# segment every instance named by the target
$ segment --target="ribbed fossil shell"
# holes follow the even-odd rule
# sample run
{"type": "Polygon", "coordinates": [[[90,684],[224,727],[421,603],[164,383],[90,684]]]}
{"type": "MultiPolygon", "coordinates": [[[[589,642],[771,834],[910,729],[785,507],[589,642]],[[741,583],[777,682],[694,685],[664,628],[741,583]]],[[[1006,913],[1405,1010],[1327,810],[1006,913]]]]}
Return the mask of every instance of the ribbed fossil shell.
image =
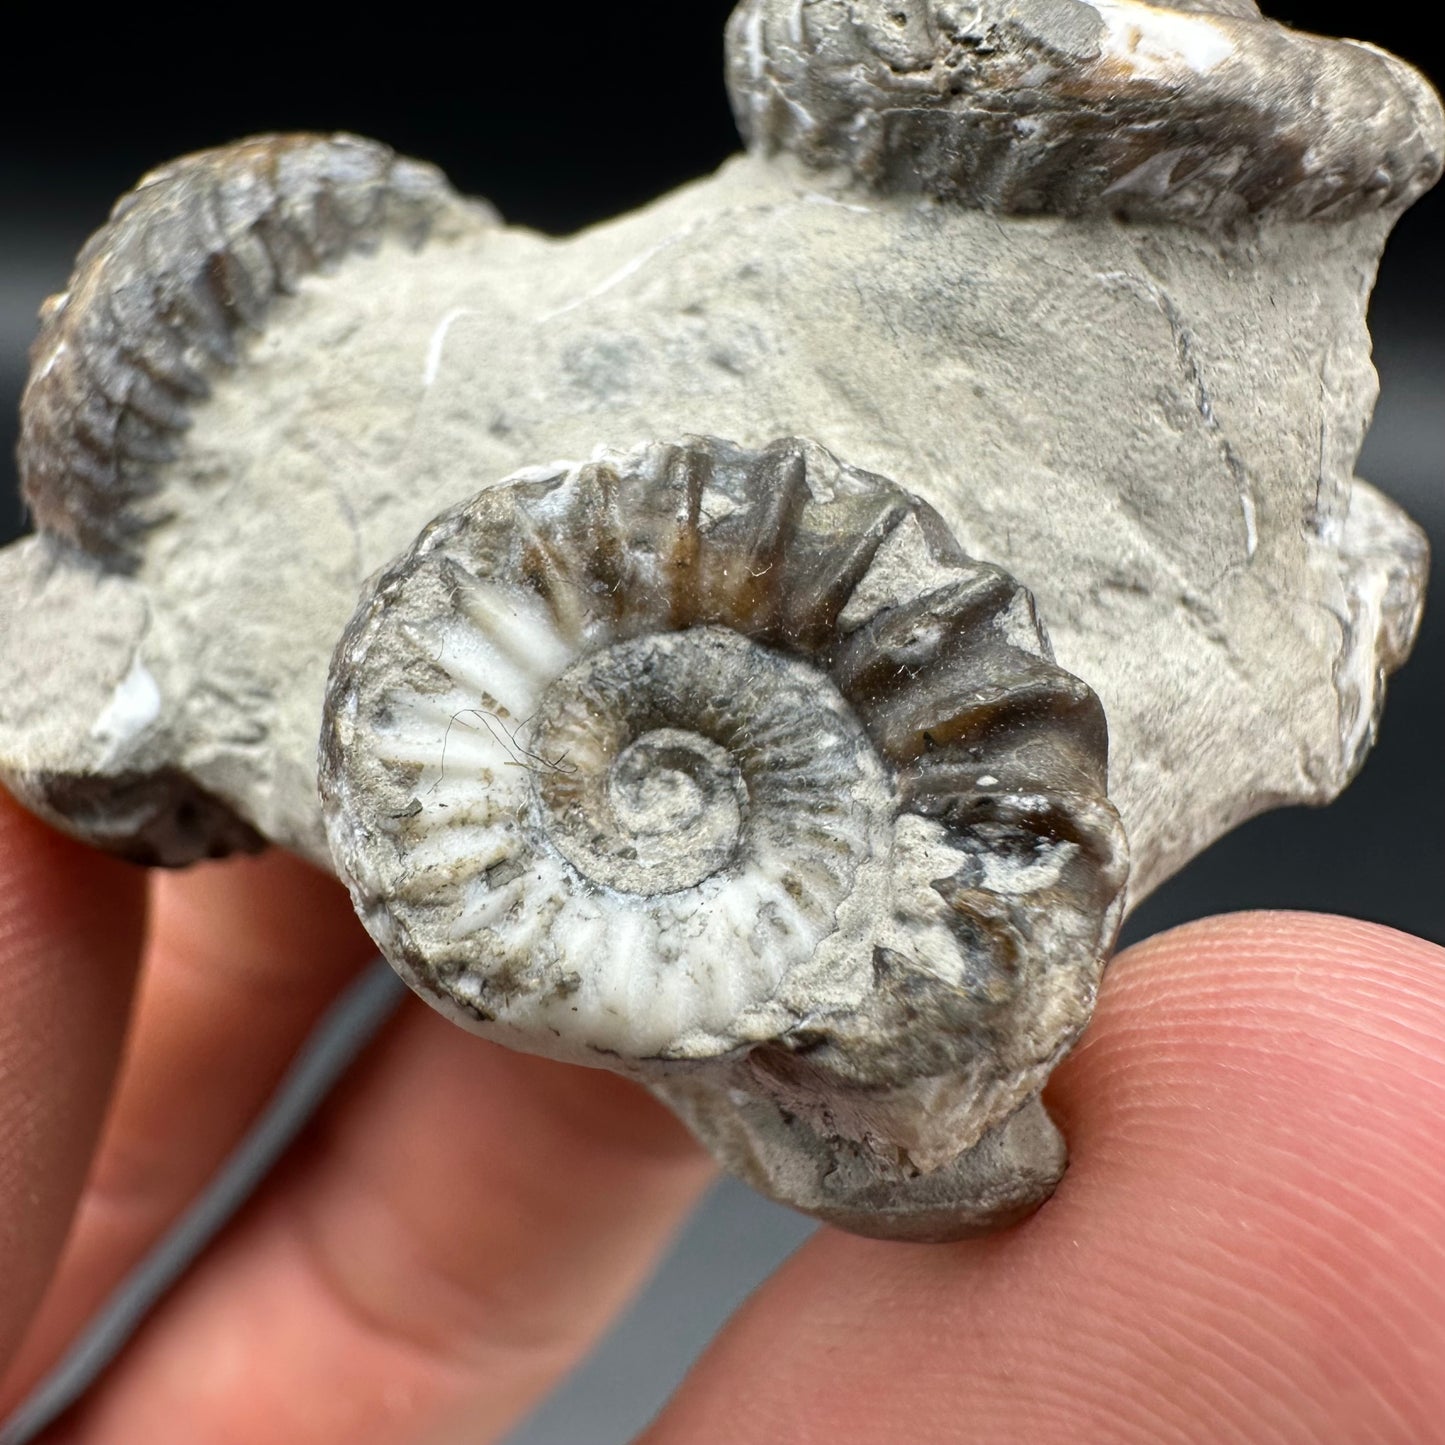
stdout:
{"type": "Polygon", "coordinates": [[[1106,730],[1093,692],[1053,664],[1029,597],[1004,571],[962,556],[933,512],[889,482],[843,465],[815,444],[790,439],[753,453],[713,439],[686,439],[509,480],[439,518],[370,591],[335,655],[322,748],[321,787],[333,854],[375,939],[419,990],[458,1021],[531,1051],[617,1067],[660,1081],[721,1063],[732,1088],[872,1161],[870,1181],[937,1172],[1028,1103],[1085,1023],[1116,926],[1126,868],[1122,832],[1105,796],[1106,730]]]}
{"type": "Polygon", "coordinates": [[[418,247],[446,217],[474,219],[485,208],[459,200],[435,167],[397,157],[386,145],[353,136],[267,135],[183,158],[148,175],[116,205],[108,224],[91,237],[78,258],[68,289],[48,302],[32,353],[32,375],[23,400],[18,458],[24,497],[41,529],[70,540],[116,567],[136,562],[141,531],[165,519],[146,507],[160,467],[175,456],[193,405],[209,396],[213,376],[237,365],[242,338],[259,332],[273,300],[294,291],[307,273],[330,270],[347,253],[374,249],[389,234],[418,247]]]}
{"type": "Polygon", "coordinates": [[[1260,217],[1281,220],[1339,220],[1371,211],[1403,209],[1438,180],[1445,140],[1437,101],[1424,78],[1394,57],[1367,45],[1300,34],[1261,16],[1251,0],[1203,0],[1167,5],[1124,0],[743,0],[729,25],[729,80],[740,125],[751,144],[767,152],[788,150],[814,168],[844,167],[875,191],[923,194],[1005,213],[1098,214],[1208,226],[1260,217]]]}

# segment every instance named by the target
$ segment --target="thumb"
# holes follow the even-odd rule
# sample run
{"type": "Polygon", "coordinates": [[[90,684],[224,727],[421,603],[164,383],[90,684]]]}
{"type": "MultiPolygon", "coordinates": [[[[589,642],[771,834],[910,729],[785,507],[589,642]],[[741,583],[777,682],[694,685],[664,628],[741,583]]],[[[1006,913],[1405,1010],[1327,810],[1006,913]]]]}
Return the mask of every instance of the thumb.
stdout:
{"type": "Polygon", "coordinates": [[[878,1244],[823,1230],[737,1316],[647,1437],[648,1445],[700,1440],[820,1442],[1158,1442],[1445,1441],[1445,950],[1375,926],[1306,915],[1265,914],[1210,920],[1149,941],[1113,964],[1093,1029],[1057,1078],[1051,1106],[1069,1136],[1074,1161],[1057,1195],[1033,1220],[995,1239],[948,1247],[878,1244]]]}

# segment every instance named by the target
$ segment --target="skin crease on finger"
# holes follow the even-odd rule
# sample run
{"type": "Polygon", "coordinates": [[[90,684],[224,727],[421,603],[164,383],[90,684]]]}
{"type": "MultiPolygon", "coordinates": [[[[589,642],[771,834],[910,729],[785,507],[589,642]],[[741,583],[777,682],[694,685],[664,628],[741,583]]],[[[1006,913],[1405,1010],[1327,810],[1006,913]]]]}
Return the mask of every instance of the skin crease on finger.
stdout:
{"type": "Polygon", "coordinates": [[[279,850],[265,855],[151,876],[151,920],[135,1010],[118,1084],[61,1263],[17,1357],[0,1380],[0,1418],[14,1408],[115,1284],[195,1196],[271,1094],[294,1053],[338,989],[376,953],[337,883],[279,850]]]}
{"type": "Polygon", "coordinates": [[[59,1252],[101,1122],[121,1048],[144,921],[143,876],[63,838],[24,813],[0,791],[0,1362],[9,1358],[59,1252]]]}
{"type": "Polygon", "coordinates": [[[1057,1075],[1050,1102],[1071,1140],[1072,1166],[1057,1196],[1030,1222],[998,1238],[943,1249],[871,1243],[823,1230],[737,1316],[645,1439],[646,1445],[788,1441],[792,1445],[1060,1442],[1423,1445],[1445,1440],[1445,951],[1374,925],[1305,915],[1264,914],[1215,919],[1156,938],[1117,959],[1087,1041],[1057,1075]]]}

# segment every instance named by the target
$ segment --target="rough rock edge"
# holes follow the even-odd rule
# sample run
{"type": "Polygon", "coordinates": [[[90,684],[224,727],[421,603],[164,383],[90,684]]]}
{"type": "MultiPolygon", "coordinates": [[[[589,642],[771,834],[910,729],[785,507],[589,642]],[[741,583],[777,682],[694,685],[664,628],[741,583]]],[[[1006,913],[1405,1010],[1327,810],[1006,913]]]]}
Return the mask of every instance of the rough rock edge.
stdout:
{"type": "Polygon", "coordinates": [[[208,396],[213,376],[237,366],[245,336],[262,330],[270,306],[312,272],[333,270],[349,253],[373,250],[391,236],[412,247],[498,222],[487,206],[458,197],[435,167],[401,158],[383,144],[350,135],[266,135],[180,159],[148,175],[115,205],[110,220],[82,248],[67,291],[45,303],[23,400],[18,457],[23,494],[41,530],[68,540],[115,569],[132,570],[139,564],[142,535],[165,515],[144,505],[158,489],[160,468],[175,457],[192,405],[208,396]]]}
{"type": "Polygon", "coordinates": [[[1387,678],[1406,663],[1419,634],[1428,586],[1431,557],[1430,541],[1422,529],[1368,482],[1354,478],[1349,512],[1340,536],[1340,552],[1348,565],[1347,611],[1341,618],[1342,646],[1334,675],[1341,702],[1341,736],[1350,779],[1359,773],[1376,742],[1387,695],[1387,678]]]}
{"type": "Polygon", "coordinates": [[[689,1124],[724,1168],[770,1199],[856,1235],[897,1242],[948,1243],[981,1237],[1024,1220],[1052,1196],[1067,1169],[1068,1157],[1065,1141],[1036,1093],[945,1168],[903,1181],[870,1179],[861,1151],[827,1141],[800,1120],[765,1100],[741,1100],[691,1081],[648,1082],[650,1089],[689,1124]]]}
{"type": "Polygon", "coordinates": [[[12,792],[31,809],[68,832],[127,861],[146,867],[172,867],[244,853],[260,853],[267,841],[224,802],[202,788],[180,769],[168,768],[153,773],[86,776],[47,774],[5,779],[12,792]]]}
{"type": "Polygon", "coordinates": [[[814,170],[843,168],[868,189],[881,193],[918,194],[995,213],[1096,215],[1215,228],[1250,220],[1341,221],[1372,211],[1401,212],[1439,180],[1445,148],[1445,116],[1431,86],[1414,68],[1375,47],[1296,33],[1237,4],[1154,6],[1131,0],[1064,0],[1028,8],[1006,0],[984,0],[950,29],[937,19],[938,0],[743,0],[728,23],[728,80],[738,124],[751,147],[765,154],[788,150],[814,170]]]}

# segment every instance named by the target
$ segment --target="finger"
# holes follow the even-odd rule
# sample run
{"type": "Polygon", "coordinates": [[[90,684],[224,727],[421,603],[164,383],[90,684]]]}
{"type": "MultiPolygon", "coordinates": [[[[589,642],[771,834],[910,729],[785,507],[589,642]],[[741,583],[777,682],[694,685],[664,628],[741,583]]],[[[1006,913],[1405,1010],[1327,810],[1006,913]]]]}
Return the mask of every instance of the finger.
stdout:
{"type": "Polygon", "coordinates": [[[87,1445],[152,1445],[159,1440],[287,1441],[289,1445],[378,1445],[407,1441],[464,1407],[477,1445],[498,1435],[573,1365],[640,1283],[710,1177],[710,1167],[675,1119],[633,1086],[608,1075],[526,1058],[480,1042],[412,1002],[333,1102],[291,1165],[143,1332],[113,1376],[57,1438],[87,1445]]]}
{"type": "Polygon", "coordinates": [[[143,874],[93,853],[47,829],[0,792],[0,1363],[9,1358],[56,1260],[94,1145],[121,1046],[144,921],[143,874]]]}
{"type": "Polygon", "coordinates": [[[1073,1162],[1058,1195],[1032,1221],[998,1238],[954,1247],[879,1245],[824,1231],[766,1286],[725,1332],[645,1439],[648,1445],[705,1440],[817,1442],[1147,1442],[1425,1441],[1438,1438],[1445,1404],[1445,951],[1379,927],[1307,916],[1259,915],[1210,921],[1149,942],[1115,962],[1088,1040],[1059,1075],[1054,1104],[1070,1138],[1073,1162]]]}
{"type": "Polygon", "coordinates": [[[0,1419],[19,1402],[114,1287],[196,1196],[267,1100],[296,1050],[336,992],[375,953],[340,886],[287,854],[275,852],[155,877],[151,934],[120,1082],[59,1269],[0,1393],[0,1419]]]}

